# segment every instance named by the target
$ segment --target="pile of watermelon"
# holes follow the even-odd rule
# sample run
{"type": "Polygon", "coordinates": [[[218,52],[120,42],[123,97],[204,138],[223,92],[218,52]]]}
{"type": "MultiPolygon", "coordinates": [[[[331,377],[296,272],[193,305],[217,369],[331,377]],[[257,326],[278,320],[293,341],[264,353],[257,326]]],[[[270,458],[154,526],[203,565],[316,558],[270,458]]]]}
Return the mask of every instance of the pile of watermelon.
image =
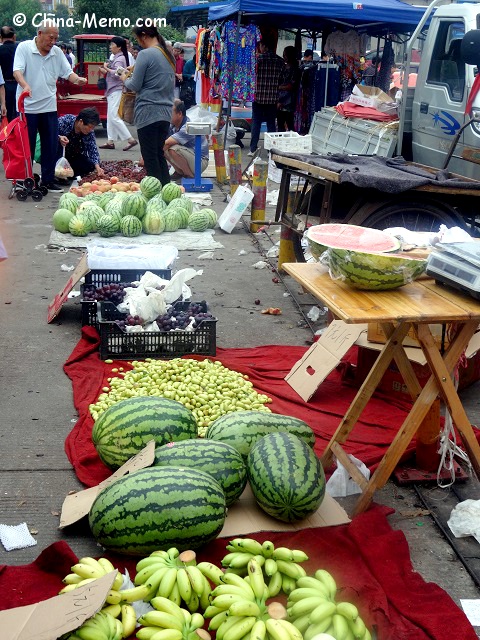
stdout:
{"type": "Polygon", "coordinates": [[[196,210],[191,199],[185,196],[183,188],[175,183],[170,183],[162,187],[161,183],[156,177],[146,176],[140,183],[136,191],[105,192],[97,191],[90,193],[82,198],[71,192],[63,194],[60,198],[59,207],[53,215],[53,226],[56,231],[82,237],[92,233],[97,233],[102,237],[111,237],[117,235],[128,237],[136,237],[143,233],[153,235],[185,229],[201,232],[215,227],[217,223],[217,214],[213,209],[207,208],[196,210]]]}
{"type": "Polygon", "coordinates": [[[356,289],[378,291],[395,289],[411,282],[420,276],[426,270],[426,260],[396,254],[402,247],[398,239],[381,230],[346,224],[332,224],[314,225],[307,230],[306,236],[312,256],[329,267],[331,277],[356,289]]]}

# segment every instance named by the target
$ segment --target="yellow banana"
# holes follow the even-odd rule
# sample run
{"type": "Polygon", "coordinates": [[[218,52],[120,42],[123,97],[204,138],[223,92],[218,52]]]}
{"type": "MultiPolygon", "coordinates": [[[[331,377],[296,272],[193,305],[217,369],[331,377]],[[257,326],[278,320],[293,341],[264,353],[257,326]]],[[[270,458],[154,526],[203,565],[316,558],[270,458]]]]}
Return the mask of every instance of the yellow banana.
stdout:
{"type": "Polygon", "coordinates": [[[138,586],[138,585],[143,584],[151,577],[156,573],[160,571],[165,571],[169,568],[164,565],[150,564],[137,572],[134,580],[134,584],[138,586]]]}
{"type": "Polygon", "coordinates": [[[209,582],[206,577],[201,574],[203,579],[204,587],[202,592],[199,597],[199,601],[201,609],[204,610],[209,606],[210,602],[211,587],[209,582]]]}
{"type": "Polygon", "coordinates": [[[119,591],[121,600],[120,601],[125,603],[138,601],[143,600],[149,595],[149,588],[145,585],[141,585],[128,589],[119,591]]]}
{"type": "Polygon", "coordinates": [[[331,618],[336,612],[337,608],[335,603],[325,600],[314,608],[311,612],[309,618],[311,624],[317,624],[321,622],[326,618],[331,618]]]}
{"type": "Polygon", "coordinates": [[[272,558],[267,558],[265,561],[264,566],[264,570],[266,575],[270,577],[274,575],[278,571],[278,567],[276,561],[272,558]]]}
{"type": "Polygon", "coordinates": [[[359,613],[357,608],[354,604],[347,602],[339,602],[336,607],[337,611],[336,612],[344,617],[348,620],[354,621],[358,617],[359,613]]]}
{"type": "Polygon", "coordinates": [[[300,565],[292,562],[287,562],[277,558],[276,563],[279,571],[285,575],[296,580],[302,577],[306,577],[306,572],[304,568],[300,565]]]}
{"type": "Polygon", "coordinates": [[[249,561],[247,569],[248,569],[248,575],[250,579],[250,585],[253,591],[256,598],[260,600],[264,599],[265,585],[262,568],[261,569],[260,565],[253,559],[249,561]]]}
{"type": "Polygon", "coordinates": [[[308,577],[299,578],[297,581],[297,588],[311,588],[316,589],[322,593],[323,597],[331,598],[329,588],[322,582],[312,577],[306,576],[308,577]]]}
{"type": "Polygon", "coordinates": [[[100,557],[97,561],[100,566],[104,571],[105,573],[109,573],[117,570],[115,566],[111,563],[111,561],[104,557],[100,557]]]}
{"type": "Polygon", "coordinates": [[[249,561],[254,557],[253,554],[245,552],[234,552],[236,553],[228,554],[222,560],[222,565],[231,568],[240,569],[246,567],[249,561]]]}
{"type": "Polygon", "coordinates": [[[191,598],[186,603],[187,609],[188,607],[189,612],[193,613],[197,611],[198,611],[200,604],[199,598],[196,593],[192,591],[192,593],[191,598]]]}
{"type": "Polygon", "coordinates": [[[227,620],[228,616],[228,609],[225,609],[214,615],[209,622],[208,629],[215,631],[227,620]]]}
{"type": "Polygon", "coordinates": [[[315,588],[305,587],[297,588],[290,593],[288,598],[288,602],[292,604],[301,600],[307,597],[317,597],[319,601],[326,600],[330,601],[326,588],[320,590],[315,588]]]}
{"type": "Polygon", "coordinates": [[[121,607],[121,621],[123,629],[123,638],[127,638],[134,633],[136,626],[136,614],[135,610],[132,605],[128,604],[123,604],[121,607]]]}
{"type": "Polygon", "coordinates": [[[205,577],[213,583],[217,585],[221,583],[221,580],[224,574],[222,570],[217,566],[210,562],[201,562],[197,564],[197,568],[202,572],[205,577]]]}
{"type": "Polygon", "coordinates": [[[286,620],[280,619],[276,621],[286,629],[290,636],[291,640],[303,640],[303,636],[297,628],[290,622],[286,620]]]}
{"type": "Polygon", "coordinates": [[[267,587],[268,587],[269,597],[274,597],[280,593],[282,586],[282,574],[278,571],[272,575],[268,583],[267,587]]]}
{"type": "Polygon", "coordinates": [[[255,597],[253,592],[249,585],[245,584],[248,590],[242,587],[230,584],[225,584],[217,586],[212,592],[212,597],[214,597],[227,594],[236,595],[249,600],[253,601],[255,597]]]}
{"type": "Polygon", "coordinates": [[[272,640],[290,640],[290,635],[286,628],[279,623],[280,621],[269,618],[265,623],[267,632],[272,640]]]}
{"type": "Polygon", "coordinates": [[[239,624],[243,619],[233,616],[229,616],[218,628],[216,632],[216,640],[223,640],[226,633],[232,628],[239,624]]]}
{"type": "Polygon", "coordinates": [[[309,618],[309,613],[297,618],[293,621],[293,625],[304,635],[306,631],[310,625],[309,618]]]}
{"type": "Polygon", "coordinates": [[[185,568],[178,568],[176,576],[176,581],[179,591],[180,596],[185,602],[189,602],[192,596],[193,591],[191,582],[188,574],[185,568]]]}
{"type": "Polygon", "coordinates": [[[334,637],[338,640],[345,640],[349,632],[349,626],[347,621],[342,615],[338,614],[334,614],[332,617],[332,623],[334,630],[334,637]]]}
{"type": "Polygon", "coordinates": [[[244,636],[250,632],[256,621],[256,617],[245,617],[235,625],[230,628],[225,632],[223,636],[223,640],[241,640],[244,636]]]}
{"type": "Polygon", "coordinates": [[[227,571],[222,577],[222,584],[230,585],[235,586],[244,590],[244,591],[250,598],[254,598],[254,594],[252,589],[250,585],[246,581],[243,577],[239,576],[233,572],[227,571]]]}
{"type": "Polygon", "coordinates": [[[293,562],[293,554],[292,550],[286,547],[276,547],[271,555],[274,560],[280,560],[288,562],[293,562]]]}
{"type": "Polygon", "coordinates": [[[197,596],[201,596],[205,588],[205,578],[201,571],[196,566],[190,565],[186,567],[187,576],[191,585],[191,587],[197,596]]]}
{"type": "Polygon", "coordinates": [[[176,548],[173,547],[169,549],[168,548],[167,552],[169,559],[173,561],[177,559],[180,554],[179,550],[176,548]]]}
{"type": "Polygon", "coordinates": [[[119,604],[121,601],[121,596],[120,591],[113,589],[111,589],[107,595],[106,600],[107,604],[119,604]]]}
{"type": "Polygon", "coordinates": [[[356,620],[349,620],[348,622],[353,635],[356,640],[363,640],[366,631],[366,627],[365,623],[361,617],[357,616],[356,620]]]}
{"type": "MultiPolygon", "coordinates": [[[[253,539],[248,538],[242,539],[235,539],[238,540],[238,546],[240,550],[250,553],[254,555],[263,555],[263,549],[262,544],[257,541],[253,539]]],[[[234,541],[231,542],[233,545],[234,541]]]]}
{"type": "Polygon", "coordinates": [[[241,617],[257,617],[261,615],[262,611],[256,602],[245,600],[242,601],[234,602],[229,609],[229,615],[241,617]]]}
{"type": "Polygon", "coordinates": [[[83,579],[82,577],[75,573],[70,573],[65,576],[62,581],[65,585],[75,585],[82,581],[83,579]]]}
{"type": "Polygon", "coordinates": [[[215,597],[211,602],[212,605],[219,608],[224,610],[228,609],[235,602],[240,601],[244,599],[243,597],[236,594],[224,594],[215,597]]]}
{"type": "Polygon", "coordinates": [[[295,590],[297,584],[295,579],[292,578],[281,573],[282,577],[282,590],[287,596],[295,590]]]}
{"type": "Polygon", "coordinates": [[[78,585],[74,584],[68,584],[57,593],[62,594],[68,593],[76,589],[78,585]]]}
{"type": "Polygon", "coordinates": [[[196,613],[196,612],[191,615],[189,627],[190,627],[190,630],[195,630],[203,627],[205,621],[203,616],[199,613],[196,613]]]}
{"type": "Polygon", "coordinates": [[[263,554],[265,558],[271,558],[275,547],[274,546],[273,542],[269,541],[264,541],[262,544],[263,554]]]}
{"type": "Polygon", "coordinates": [[[157,566],[158,569],[162,566],[168,566],[166,563],[164,558],[157,556],[150,555],[149,557],[143,558],[137,563],[136,568],[137,574],[145,568],[152,566],[157,566]]]}
{"type": "Polygon", "coordinates": [[[210,606],[206,607],[203,614],[205,618],[212,618],[219,613],[223,612],[225,610],[219,608],[212,605],[208,605],[210,606]]]}
{"type": "Polygon", "coordinates": [[[363,640],[372,640],[372,637],[370,632],[367,627],[364,635],[362,639],[363,640]]]}
{"type": "Polygon", "coordinates": [[[151,636],[150,640],[182,640],[183,636],[182,632],[175,629],[162,629],[158,631],[158,632],[151,636]]]}
{"type": "Polygon", "coordinates": [[[311,640],[317,635],[322,633],[326,633],[332,629],[332,617],[330,617],[317,624],[313,625],[309,625],[307,629],[304,633],[304,640],[311,640]]]}
{"type": "Polygon", "coordinates": [[[149,595],[153,594],[154,597],[158,591],[163,578],[168,571],[170,571],[170,567],[162,567],[154,573],[143,583],[149,590],[149,595]]]}
{"type": "Polygon", "coordinates": [[[332,575],[328,571],[320,569],[315,572],[315,578],[321,582],[326,586],[331,598],[334,599],[336,595],[337,590],[337,586],[335,581],[332,575]]]}
{"type": "Polygon", "coordinates": [[[170,567],[167,571],[163,576],[157,591],[158,595],[167,598],[169,598],[170,595],[176,582],[177,573],[177,569],[170,567]]]}
{"type": "Polygon", "coordinates": [[[139,640],[151,640],[152,636],[158,633],[158,631],[159,631],[157,627],[144,627],[142,628],[137,630],[136,634],[136,638],[139,640]]]}
{"type": "Polygon", "coordinates": [[[103,570],[99,565],[98,568],[94,567],[89,564],[77,563],[71,567],[71,571],[82,577],[84,579],[94,578],[95,579],[100,578],[105,575],[103,570]]]}
{"type": "Polygon", "coordinates": [[[265,640],[266,636],[266,626],[264,620],[257,620],[252,628],[250,633],[251,635],[251,640],[265,640]]]}
{"type": "Polygon", "coordinates": [[[178,629],[179,631],[183,631],[184,625],[184,618],[182,613],[181,618],[162,611],[153,610],[155,611],[149,611],[141,616],[139,619],[139,623],[143,625],[161,627],[167,629],[178,629]]]}
{"type": "Polygon", "coordinates": [[[119,604],[111,604],[113,605],[108,605],[102,608],[101,612],[102,611],[109,614],[110,615],[114,618],[116,618],[120,616],[121,612],[121,605],[119,604]]]}
{"type": "Polygon", "coordinates": [[[124,577],[122,573],[121,573],[117,569],[117,573],[114,581],[112,587],[112,589],[116,590],[120,590],[122,588],[123,584],[124,577]]]}
{"type": "Polygon", "coordinates": [[[105,571],[101,565],[99,564],[98,560],[92,557],[84,557],[78,560],[78,564],[83,564],[91,566],[95,569],[98,570],[102,571],[103,573],[107,573],[112,570],[114,570],[115,569],[110,569],[110,570],[105,572],[105,571]]]}
{"type": "Polygon", "coordinates": [[[308,597],[293,604],[291,608],[290,618],[295,619],[300,616],[302,616],[314,610],[319,604],[319,599],[316,597],[308,597]]]}

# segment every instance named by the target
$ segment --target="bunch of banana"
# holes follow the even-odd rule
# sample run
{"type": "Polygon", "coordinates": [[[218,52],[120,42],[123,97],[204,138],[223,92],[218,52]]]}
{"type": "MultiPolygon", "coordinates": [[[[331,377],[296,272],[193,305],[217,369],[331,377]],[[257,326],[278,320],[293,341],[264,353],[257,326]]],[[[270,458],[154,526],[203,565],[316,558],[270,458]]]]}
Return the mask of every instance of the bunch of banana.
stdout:
{"type": "Polygon", "coordinates": [[[325,570],[320,569],[315,572],[315,577],[303,577],[297,580],[297,587],[289,594],[287,605],[288,620],[299,630],[305,640],[311,640],[316,636],[322,633],[330,634],[336,640],[371,640],[371,635],[364,622],[359,615],[357,607],[351,603],[343,602],[336,603],[335,599],[337,591],[336,583],[332,575],[325,570]]]}
{"type": "Polygon", "coordinates": [[[303,551],[284,547],[275,547],[271,541],[266,541],[262,544],[255,540],[246,538],[237,538],[230,541],[226,548],[229,552],[222,560],[222,566],[226,567],[226,572],[234,572],[241,576],[247,575],[247,564],[253,558],[261,565],[271,597],[276,596],[281,590],[288,595],[296,587],[296,581],[300,578],[306,576],[306,571],[298,563],[305,562],[309,558],[303,551]]]}
{"type": "Polygon", "coordinates": [[[164,597],[157,596],[152,599],[150,603],[155,609],[146,613],[139,618],[139,623],[144,626],[136,632],[136,637],[140,640],[210,640],[210,635],[202,629],[205,620],[201,614],[196,612],[192,613],[180,607],[169,599],[164,597]]]}
{"type": "Polygon", "coordinates": [[[144,587],[148,593],[143,599],[150,600],[157,596],[167,598],[178,605],[184,603],[191,613],[195,612],[200,608],[205,609],[209,604],[209,597],[211,590],[210,584],[208,580],[196,565],[196,557],[195,552],[189,550],[181,553],[175,548],[171,548],[167,551],[156,550],[149,556],[139,561],[136,567],[136,574],[134,582],[137,588],[144,587]]]}
{"type": "MultiPolygon", "coordinates": [[[[91,557],[84,557],[76,564],[71,567],[72,573],[68,574],[62,581],[66,585],[59,593],[66,593],[85,585],[111,572],[116,570],[112,563],[106,558],[95,559],[91,557]]],[[[115,605],[142,600],[148,595],[148,589],[145,587],[122,590],[123,576],[119,571],[111,588],[106,599],[106,605],[115,605]]]]}
{"type": "Polygon", "coordinates": [[[67,636],[69,640],[119,640],[126,638],[134,632],[136,623],[135,611],[133,611],[134,620],[133,629],[130,624],[128,635],[124,628],[120,619],[114,617],[104,611],[100,611],[72,633],[67,636]]]}

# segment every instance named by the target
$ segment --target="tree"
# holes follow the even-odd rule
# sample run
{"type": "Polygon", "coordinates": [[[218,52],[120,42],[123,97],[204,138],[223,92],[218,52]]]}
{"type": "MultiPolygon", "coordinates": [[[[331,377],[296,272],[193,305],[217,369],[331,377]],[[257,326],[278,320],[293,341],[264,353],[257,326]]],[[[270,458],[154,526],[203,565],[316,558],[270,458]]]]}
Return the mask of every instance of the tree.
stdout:
{"type": "Polygon", "coordinates": [[[3,24],[13,26],[17,35],[17,41],[19,41],[33,38],[36,34],[37,29],[36,26],[43,18],[44,8],[39,0],[19,0],[13,5],[11,0],[0,0],[0,16],[12,16],[12,14],[17,18],[23,14],[25,17],[25,24],[15,24],[15,21],[3,19],[3,24]]]}
{"type": "Polygon", "coordinates": [[[66,5],[57,5],[55,12],[55,17],[58,21],[59,31],[59,38],[60,42],[66,42],[70,41],[73,37],[78,32],[76,28],[72,23],[73,23],[72,17],[66,5]],[[72,26],[68,25],[72,24],[72,26]]]}

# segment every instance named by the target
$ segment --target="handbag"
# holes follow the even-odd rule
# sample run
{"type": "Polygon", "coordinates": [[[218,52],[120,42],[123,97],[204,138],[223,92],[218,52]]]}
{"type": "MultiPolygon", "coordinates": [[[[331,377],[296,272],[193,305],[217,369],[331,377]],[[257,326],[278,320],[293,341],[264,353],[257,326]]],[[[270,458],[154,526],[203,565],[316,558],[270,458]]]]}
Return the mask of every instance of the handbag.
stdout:
{"type": "Polygon", "coordinates": [[[104,90],[107,88],[106,79],[105,77],[99,77],[97,81],[97,88],[100,90],[104,90]]]}
{"type": "Polygon", "coordinates": [[[118,109],[118,115],[125,123],[130,124],[134,124],[134,110],[136,95],[134,92],[128,91],[124,91],[123,90],[118,109]]]}

